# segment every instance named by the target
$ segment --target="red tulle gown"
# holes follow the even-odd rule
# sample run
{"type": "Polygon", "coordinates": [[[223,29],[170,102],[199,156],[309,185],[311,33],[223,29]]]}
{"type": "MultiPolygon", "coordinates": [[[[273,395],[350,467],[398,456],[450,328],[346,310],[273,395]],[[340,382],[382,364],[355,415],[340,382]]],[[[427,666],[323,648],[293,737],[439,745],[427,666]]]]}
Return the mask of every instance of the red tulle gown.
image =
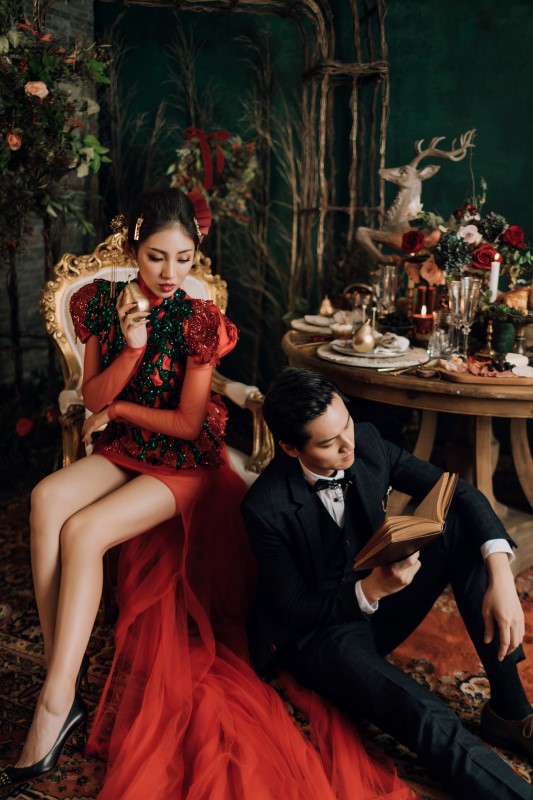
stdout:
{"type": "MultiPolygon", "coordinates": [[[[210,402],[204,431],[191,447],[178,443],[175,453],[186,464],[197,458],[198,468],[170,469],[171,445],[136,433],[144,418],[147,429],[154,406],[154,363],[159,388],[181,374],[177,367],[149,352],[158,329],[149,327],[149,348],[136,359],[117,345],[110,384],[94,361],[95,344],[86,349],[85,378],[88,394],[109,391],[117,397],[117,381],[126,388],[114,406],[113,422],[95,449],[118,464],[156,475],[174,491],[179,516],[121,545],[118,580],[119,619],[117,624],[115,658],[94,719],[87,750],[107,760],[108,768],[100,800],[410,800],[414,794],[396,776],[391,765],[379,765],[368,757],[351,722],[314,694],[298,687],[288,675],[281,677],[286,694],[310,720],[309,739],[298,728],[276,691],[255,674],[249,663],[244,624],[254,589],[256,569],[238,508],[247,487],[228,464],[219,436],[225,424],[220,404],[210,402]],[[155,456],[145,455],[150,442],[160,465],[154,470],[155,456]],[[145,361],[148,378],[141,378],[145,361]]],[[[158,319],[177,313],[182,365],[185,356],[204,363],[229,351],[237,339],[230,324],[213,309],[178,292],[174,298],[178,305],[150,297],[158,319]],[[205,347],[216,316],[217,336],[209,349],[205,347]]],[[[107,349],[110,336],[109,291],[98,280],[99,288],[80,290],[71,306],[78,336],[100,338],[100,349],[107,349]]],[[[160,337],[157,350],[180,360],[160,337]]]]}

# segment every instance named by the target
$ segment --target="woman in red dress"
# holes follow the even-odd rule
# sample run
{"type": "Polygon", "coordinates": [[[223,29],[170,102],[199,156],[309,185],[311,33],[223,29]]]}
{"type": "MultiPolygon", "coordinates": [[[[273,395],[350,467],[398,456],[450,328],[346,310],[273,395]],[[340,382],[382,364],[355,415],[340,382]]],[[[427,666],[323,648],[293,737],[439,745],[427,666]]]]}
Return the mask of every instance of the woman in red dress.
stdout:
{"type": "Polygon", "coordinates": [[[85,652],[99,604],[102,586],[102,557],[113,545],[122,544],[118,580],[119,616],[114,660],[91,730],[87,751],[104,757],[109,765],[100,800],[368,800],[379,797],[404,800],[413,796],[392,771],[369,760],[349,721],[314,695],[300,689],[285,675],[284,688],[310,719],[310,740],[295,725],[278,694],[255,675],[248,661],[244,624],[253,589],[255,569],[238,509],[246,487],[226,463],[223,441],[226,411],[219,398],[210,396],[212,368],[237,343],[237,329],[212,303],[189,298],[180,287],[192,266],[195,252],[210,224],[210,213],[201,195],[169,189],[142,195],[129,217],[128,249],[139,265],[138,284],[150,303],[146,312],[125,301],[120,283],[116,301],[110,282],[97,280],[77,291],[70,304],[77,334],[85,344],[83,397],[92,413],[83,427],[86,443],[104,423],[91,455],[44,479],[32,492],[32,562],[36,596],[44,641],[47,675],[18,765],[0,773],[0,788],[35,779],[56,767],[63,745],[86,720],[86,709],[78,690],[85,652]]]}

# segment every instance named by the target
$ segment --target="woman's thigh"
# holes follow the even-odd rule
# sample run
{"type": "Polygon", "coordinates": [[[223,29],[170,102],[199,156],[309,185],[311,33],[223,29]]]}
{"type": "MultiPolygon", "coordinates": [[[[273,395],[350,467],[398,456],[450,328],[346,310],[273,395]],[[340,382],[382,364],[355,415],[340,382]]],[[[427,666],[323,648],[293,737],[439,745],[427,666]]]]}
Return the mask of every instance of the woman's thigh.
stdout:
{"type": "Polygon", "coordinates": [[[38,514],[47,519],[56,517],[59,522],[64,521],[81,509],[97,501],[126,483],[133,478],[135,474],[116,465],[99,455],[90,455],[45,477],[34,487],[31,498],[32,514],[38,514]]]}
{"type": "Polygon", "coordinates": [[[176,500],[170,488],[156,478],[146,474],[141,474],[134,477],[124,484],[82,508],[69,518],[62,532],[62,544],[66,545],[74,543],[83,545],[102,554],[112,547],[145,532],[176,515],[176,500]]]}

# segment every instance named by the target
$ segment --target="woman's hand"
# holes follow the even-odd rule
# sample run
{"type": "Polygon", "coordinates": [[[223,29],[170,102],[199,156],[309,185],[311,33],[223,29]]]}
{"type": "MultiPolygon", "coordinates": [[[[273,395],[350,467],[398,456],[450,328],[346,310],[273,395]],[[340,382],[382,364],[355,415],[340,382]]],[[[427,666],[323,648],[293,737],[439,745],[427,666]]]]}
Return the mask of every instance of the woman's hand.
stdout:
{"type": "Polygon", "coordinates": [[[148,312],[135,310],[137,303],[130,303],[122,304],[123,296],[123,292],[121,292],[118,298],[116,306],[121,330],[129,347],[134,348],[145,347],[147,340],[146,321],[147,323],[148,312]]]}
{"type": "Polygon", "coordinates": [[[107,424],[110,420],[107,406],[106,408],[99,412],[92,415],[86,419],[83,425],[82,439],[85,444],[91,444],[92,440],[92,434],[107,424]]]}
{"type": "Polygon", "coordinates": [[[384,567],[375,567],[369,575],[361,581],[361,586],[366,599],[371,603],[377,602],[384,597],[402,590],[411,583],[421,566],[419,558],[419,553],[418,551],[407,558],[384,567]]]}

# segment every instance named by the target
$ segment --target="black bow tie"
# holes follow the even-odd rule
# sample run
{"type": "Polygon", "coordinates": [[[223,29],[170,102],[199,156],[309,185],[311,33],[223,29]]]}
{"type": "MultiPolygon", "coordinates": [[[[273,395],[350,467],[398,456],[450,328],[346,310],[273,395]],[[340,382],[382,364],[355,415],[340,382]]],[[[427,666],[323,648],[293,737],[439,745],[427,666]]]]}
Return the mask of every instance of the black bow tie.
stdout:
{"type": "Polygon", "coordinates": [[[334,478],[329,480],[325,479],[320,479],[315,482],[312,487],[314,492],[318,492],[325,489],[336,489],[340,488],[343,489],[352,483],[354,481],[350,475],[346,475],[341,478],[334,478]]]}

